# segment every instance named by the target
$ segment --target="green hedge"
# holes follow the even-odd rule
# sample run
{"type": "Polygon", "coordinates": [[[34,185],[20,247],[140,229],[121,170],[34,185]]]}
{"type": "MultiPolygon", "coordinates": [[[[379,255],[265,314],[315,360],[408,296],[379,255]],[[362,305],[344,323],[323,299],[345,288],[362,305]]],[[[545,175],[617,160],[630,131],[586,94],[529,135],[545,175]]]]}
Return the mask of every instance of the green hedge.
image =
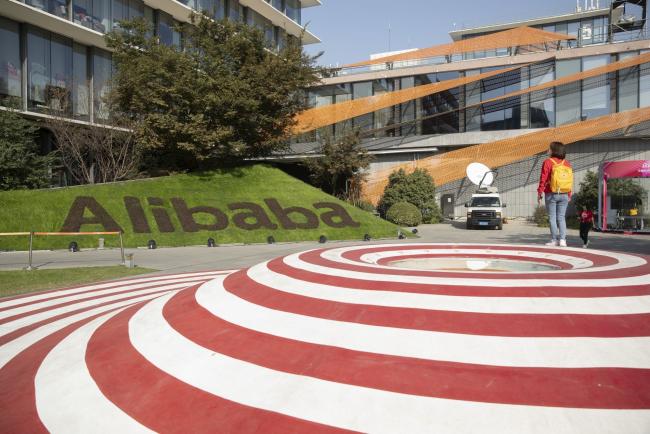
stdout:
{"type": "Polygon", "coordinates": [[[387,212],[386,216],[388,220],[398,225],[407,226],[419,226],[422,222],[422,214],[416,206],[407,202],[398,202],[390,207],[387,212]]]}

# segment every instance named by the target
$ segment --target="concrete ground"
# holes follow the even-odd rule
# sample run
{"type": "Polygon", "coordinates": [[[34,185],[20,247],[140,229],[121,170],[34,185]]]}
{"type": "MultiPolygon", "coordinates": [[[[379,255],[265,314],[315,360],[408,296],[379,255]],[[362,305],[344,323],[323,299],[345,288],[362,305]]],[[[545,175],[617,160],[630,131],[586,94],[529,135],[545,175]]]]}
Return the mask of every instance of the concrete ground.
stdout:
{"type": "MultiPolygon", "coordinates": [[[[126,253],[133,253],[136,265],[154,269],[167,273],[175,273],[195,271],[233,269],[247,267],[280,256],[315,248],[324,247],[315,242],[310,242],[249,245],[222,246],[210,249],[203,246],[172,248],[160,248],[155,250],[139,249],[126,249],[126,253]]],[[[500,231],[487,229],[467,231],[464,222],[457,222],[432,225],[423,225],[417,228],[419,238],[406,240],[373,240],[372,244],[383,243],[417,242],[458,243],[544,244],[549,238],[548,228],[539,228],[534,225],[520,221],[512,221],[500,231]]],[[[119,250],[86,250],[72,254],[66,250],[48,251],[35,251],[33,255],[33,265],[39,269],[93,266],[106,266],[118,264],[120,260],[119,250]]],[[[610,250],[631,253],[650,254],[650,235],[635,235],[607,234],[592,232],[590,236],[590,248],[600,250],[610,250]]],[[[27,252],[0,252],[0,270],[20,269],[26,266],[28,259],[27,252]]],[[[582,244],[577,230],[568,230],[568,245],[579,248],[582,244]]],[[[328,242],[326,247],[346,246],[364,243],[361,241],[347,241],[343,242],[328,242]]]]}

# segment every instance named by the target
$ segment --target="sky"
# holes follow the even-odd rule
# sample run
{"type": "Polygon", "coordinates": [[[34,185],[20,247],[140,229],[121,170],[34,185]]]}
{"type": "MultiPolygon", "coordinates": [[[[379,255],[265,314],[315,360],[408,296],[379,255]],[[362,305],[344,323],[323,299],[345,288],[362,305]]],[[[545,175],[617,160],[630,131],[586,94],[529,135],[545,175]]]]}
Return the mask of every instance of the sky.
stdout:
{"type": "MultiPolygon", "coordinates": [[[[449,31],[527,19],[537,18],[573,12],[576,6],[576,0],[377,0],[322,0],[322,6],[303,9],[302,20],[309,30],[321,39],[322,43],[305,46],[306,51],[313,55],[319,52],[324,52],[318,63],[335,66],[368,59],[370,54],[402,49],[427,47],[450,42],[449,31]]],[[[606,0],[600,0],[601,7],[606,4],[606,0]]]]}

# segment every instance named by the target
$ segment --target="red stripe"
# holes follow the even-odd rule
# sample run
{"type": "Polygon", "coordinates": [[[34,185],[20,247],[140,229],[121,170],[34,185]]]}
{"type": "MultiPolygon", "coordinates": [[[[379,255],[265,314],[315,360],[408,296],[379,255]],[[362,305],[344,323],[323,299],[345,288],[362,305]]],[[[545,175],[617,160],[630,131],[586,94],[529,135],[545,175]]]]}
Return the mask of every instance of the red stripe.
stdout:
{"type": "MultiPolygon", "coordinates": [[[[64,313],[36,322],[17,329],[7,334],[0,337],[0,347],[5,344],[20,337],[21,336],[30,332],[38,328],[48,324],[73,315],[112,304],[146,296],[141,294],[137,294],[127,297],[121,298],[117,300],[109,301],[91,306],[64,313]]],[[[166,290],[156,291],[145,295],[153,298],[157,295],[171,291],[176,291],[167,289],[166,290]]]]}
{"type": "MultiPolygon", "coordinates": [[[[363,324],[367,325],[472,335],[512,337],[597,337],[606,338],[650,336],[650,314],[595,315],[575,314],[531,314],[481,313],[380,306],[348,303],[317,299],[273,289],[249,279],[245,271],[241,271],[227,277],[223,283],[227,291],[251,303],[284,312],[329,320],[363,324]]],[[[382,290],[382,285],[378,282],[375,290],[382,290]]]]}
{"type": "MultiPolygon", "coordinates": [[[[448,250],[461,249],[468,250],[470,249],[479,251],[482,255],[497,251],[510,251],[514,250],[528,252],[547,254],[556,254],[578,258],[587,260],[593,263],[595,267],[599,267],[615,265],[620,262],[616,259],[608,256],[587,251],[569,251],[561,249],[539,248],[515,245],[510,246],[472,245],[447,245],[431,244],[417,245],[393,246],[378,246],[367,248],[361,248],[344,252],[340,255],[344,258],[353,261],[364,263],[360,258],[364,255],[389,251],[402,251],[428,249],[431,250],[448,250]]],[[[321,254],[326,249],[320,249],[321,254]]]]}
{"type": "MultiPolygon", "coordinates": [[[[511,255],[493,254],[489,254],[429,254],[407,255],[403,255],[392,257],[387,257],[379,259],[376,263],[377,265],[388,266],[393,266],[392,263],[409,259],[449,258],[454,258],[487,260],[498,259],[537,264],[544,264],[553,266],[563,270],[573,269],[571,264],[546,258],[529,258],[511,255]]],[[[491,276],[500,274],[495,272],[488,274],[491,276]]]]}
{"type": "MultiPolygon", "coordinates": [[[[571,298],[594,297],[613,297],[650,295],[650,284],[621,286],[615,288],[607,287],[526,287],[524,281],[517,287],[489,287],[411,283],[412,282],[381,282],[383,291],[402,292],[459,296],[500,297],[558,297],[571,298]]],[[[272,271],[296,279],[308,282],[346,288],[370,290],[376,290],[378,281],[372,280],[359,279],[322,274],[292,267],[283,262],[283,258],[278,258],[268,262],[267,267],[272,271]]]]}
{"type": "Polygon", "coordinates": [[[559,407],[611,409],[650,409],[650,370],[619,368],[518,368],[435,361],[363,352],[287,339],[247,329],[225,321],[213,315],[196,302],[193,290],[177,294],[165,307],[163,313],[170,325],[187,338],[201,346],[228,356],[279,371],[347,384],[413,395],[480,402],[559,407]]]}
{"type": "MultiPolygon", "coordinates": [[[[309,251],[299,255],[300,259],[308,263],[331,268],[334,273],[338,270],[344,270],[387,275],[410,276],[438,277],[471,279],[476,278],[494,278],[510,280],[521,280],[548,279],[550,274],[542,273],[487,273],[475,272],[471,273],[463,272],[428,271],[406,270],[396,270],[370,265],[362,266],[332,261],[321,256],[322,251],[309,251]]],[[[607,271],[590,271],[586,269],[570,273],[562,272],[555,272],[551,275],[553,279],[581,280],[586,278],[597,279],[606,279],[650,275],[650,264],[646,262],[643,266],[630,267],[607,271]]]]}
{"type": "MultiPolygon", "coordinates": [[[[141,287],[122,291],[115,291],[108,294],[94,296],[81,299],[76,298],[72,300],[51,306],[47,306],[0,319],[0,325],[33,315],[80,303],[88,302],[108,297],[117,296],[123,294],[128,294],[169,285],[177,284],[183,282],[172,282],[160,284],[159,282],[152,282],[151,285],[141,287]]],[[[195,279],[187,282],[187,286],[190,286],[198,282],[204,282],[209,279],[203,280],[195,279]]],[[[76,297],[78,294],[74,294],[70,297],[76,297]]],[[[118,289],[118,287],[112,289],[118,289]]]]}
{"type": "Polygon", "coordinates": [[[42,423],[38,415],[35,402],[35,389],[34,380],[37,372],[43,360],[51,350],[73,331],[101,315],[108,313],[104,312],[82,320],[53,333],[45,338],[32,345],[7,363],[0,371],[0,407],[2,411],[2,417],[0,417],[0,433],[47,433],[48,431],[42,423]]]}
{"type": "MultiPolygon", "coordinates": [[[[345,432],[335,428],[236,403],[208,393],[184,383],[154,366],[134,349],[129,339],[128,321],[138,308],[134,307],[122,312],[99,327],[90,340],[86,355],[86,362],[90,373],[104,395],[127,414],[150,429],[160,432],[185,434],[190,433],[240,432],[315,433],[345,432]]],[[[205,375],[216,375],[207,371],[205,375]]]]}

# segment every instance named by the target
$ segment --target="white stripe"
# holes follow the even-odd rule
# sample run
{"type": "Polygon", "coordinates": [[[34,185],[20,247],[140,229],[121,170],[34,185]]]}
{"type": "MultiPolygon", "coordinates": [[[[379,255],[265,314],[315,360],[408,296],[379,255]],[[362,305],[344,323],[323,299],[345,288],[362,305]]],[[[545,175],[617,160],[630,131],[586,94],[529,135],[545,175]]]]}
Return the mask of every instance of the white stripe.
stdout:
{"type": "Polygon", "coordinates": [[[153,432],[126,414],[104,396],[92,378],[85,363],[85,354],[89,339],[97,328],[120,311],[116,311],[95,319],[74,331],[53,348],[43,361],[35,377],[35,394],[37,411],[42,422],[50,432],[73,433],[149,433],[153,432]]]}
{"type": "MultiPolygon", "coordinates": [[[[422,250],[404,250],[404,244],[344,247],[328,250],[321,253],[321,257],[338,262],[361,266],[372,267],[380,258],[401,255],[426,254],[445,253],[480,254],[511,255],[535,258],[547,258],[569,263],[575,266],[573,270],[562,270],[563,273],[586,273],[617,270],[646,265],[648,261],[641,257],[627,254],[603,251],[590,251],[589,254],[615,259],[618,263],[606,266],[592,267],[592,262],[582,258],[574,257],[560,253],[558,248],[549,248],[537,246],[511,245],[451,244],[435,244],[436,246],[449,246],[449,249],[430,249],[431,245],[408,244],[412,247],[422,246],[422,250]],[[369,264],[365,264],[345,258],[341,255],[356,250],[364,250],[379,247],[386,247],[385,251],[365,254],[361,256],[359,260],[369,262],[369,264]],[[545,252],[523,250],[525,247],[548,250],[545,252]],[[484,249],[462,249],[467,246],[484,247],[484,249]],[[494,250],[493,247],[509,247],[509,250],[494,250]],[[586,269],[587,263],[590,268],[586,269]],[[393,248],[397,250],[389,250],[393,248]]],[[[584,249],[566,248],[561,248],[561,252],[584,252],[584,249]]],[[[558,273],[553,271],[535,271],[535,273],[558,273]]]]}
{"type": "MultiPolygon", "coordinates": [[[[321,257],[337,262],[360,266],[377,268],[377,262],[384,259],[394,258],[398,260],[405,256],[420,255],[437,255],[441,256],[453,254],[456,255],[479,255],[488,257],[492,255],[502,256],[500,255],[515,256],[521,260],[538,263],[535,259],[546,259],[569,264],[574,268],[565,270],[535,271],[535,273],[544,272],[556,273],[560,271],[565,272],[588,268],[593,266],[593,262],[587,260],[566,255],[518,250],[492,250],[462,249],[458,249],[428,249],[406,250],[394,250],[365,254],[360,257],[361,262],[351,260],[335,254],[329,251],[322,254],[321,257]]],[[[399,270],[403,268],[385,265],[379,265],[382,268],[399,270]]],[[[520,274],[526,274],[531,272],[517,272],[520,274]]],[[[433,271],[428,268],[423,271],[433,271]]]]}
{"type": "Polygon", "coordinates": [[[166,293],[152,294],[138,297],[130,300],[117,302],[104,306],[84,311],[44,325],[22,335],[0,347],[0,369],[12,359],[20,353],[39,341],[69,325],[103,312],[120,307],[129,306],[139,302],[149,300],[166,293]]]}
{"type": "Polygon", "coordinates": [[[365,305],[464,312],[504,314],[504,313],[539,314],[568,314],[613,315],[650,313],[650,296],[579,298],[541,297],[482,297],[394,292],[388,286],[382,290],[372,290],[354,289],[302,281],[270,270],[267,262],[251,267],[246,274],[254,281],[276,290],[313,298],[337,302],[365,305]]]}
{"type": "Polygon", "coordinates": [[[482,433],[536,433],[573,434],[584,431],[593,434],[621,432],[636,434],[646,433],[650,422],[650,411],[567,409],[559,408],[494,404],[414,396],[339,383],[273,370],[232,358],[202,347],[190,341],[171,328],[162,315],[162,309],[170,297],[162,297],[149,303],[137,312],[129,323],[130,338],[135,348],[154,365],[176,378],[196,388],[238,403],[319,423],[362,432],[385,433],[409,432],[482,433]]]}
{"type": "Polygon", "coordinates": [[[630,338],[529,338],[470,335],[368,325],[357,323],[330,320],[274,310],[248,302],[224,290],[222,279],[218,278],[202,285],[195,295],[198,303],[215,315],[229,322],[257,331],[300,341],[345,348],[358,351],[434,360],[503,366],[576,368],[581,367],[607,367],[650,368],[650,337],[630,338]]]}
{"type": "Polygon", "coordinates": [[[402,282],[406,280],[410,283],[437,285],[464,286],[513,287],[555,287],[559,286],[576,287],[614,287],[634,285],[647,285],[650,280],[650,274],[623,278],[609,278],[587,279],[583,278],[569,279],[517,279],[477,278],[468,273],[461,278],[436,277],[418,276],[388,275],[369,272],[351,271],[312,264],[304,261],[296,255],[290,255],[282,259],[286,264],[292,267],[320,274],[345,278],[350,278],[373,281],[392,282],[402,282]]]}
{"type": "Polygon", "coordinates": [[[125,280],[112,281],[89,285],[68,289],[39,292],[32,295],[4,301],[0,301],[0,308],[4,308],[56,297],[63,295],[70,295],[92,290],[101,289],[119,286],[149,282],[154,282],[171,279],[193,278],[217,276],[225,273],[228,274],[238,270],[224,270],[226,271],[208,272],[186,273],[171,275],[165,275],[150,277],[142,277],[125,280]]]}
{"type": "Polygon", "coordinates": [[[126,297],[131,297],[140,294],[147,294],[167,290],[187,288],[193,284],[202,282],[205,280],[199,280],[183,283],[179,283],[150,288],[132,293],[126,294],[119,294],[104,297],[93,300],[77,303],[67,306],[56,308],[35,314],[23,317],[0,325],[0,336],[3,336],[15,330],[46,319],[77,310],[86,308],[105,303],[122,299],[126,297]]]}
{"type": "MultiPolygon", "coordinates": [[[[0,319],[2,319],[44,308],[52,307],[73,301],[80,301],[97,297],[100,297],[112,294],[120,294],[137,289],[149,287],[153,285],[157,286],[174,283],[197,282],[197,278],[187,278],[183,279],[173,279],[127,285],[108,289],[73,295],[31,304],[0,312],[0,319]]],[[[201,281],[209,280],[210,277],[200,280],[201,281]]]]}

